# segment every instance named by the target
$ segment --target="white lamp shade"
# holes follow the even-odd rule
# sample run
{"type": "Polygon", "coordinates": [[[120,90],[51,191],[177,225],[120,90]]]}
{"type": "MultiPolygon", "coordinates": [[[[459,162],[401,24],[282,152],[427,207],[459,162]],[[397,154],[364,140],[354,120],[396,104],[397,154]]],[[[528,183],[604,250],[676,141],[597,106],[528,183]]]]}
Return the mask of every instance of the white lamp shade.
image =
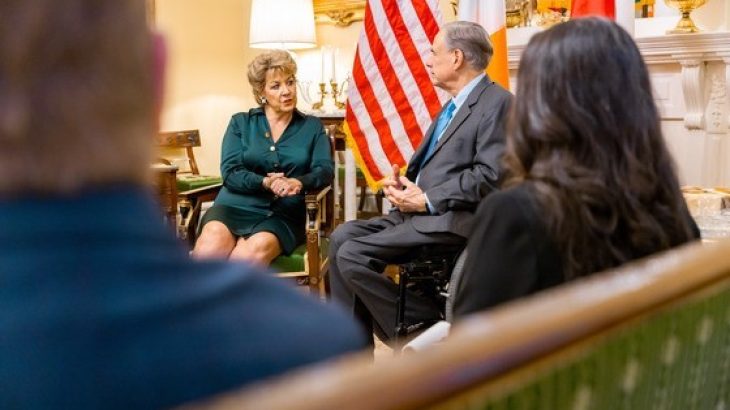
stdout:
{"type": "Polygon", "coordinates": [[[249,45],[253,48],[280,49],[298,49],[316,47],[315,26],[312,0],[252,0],[249,37],[249,45]]]}

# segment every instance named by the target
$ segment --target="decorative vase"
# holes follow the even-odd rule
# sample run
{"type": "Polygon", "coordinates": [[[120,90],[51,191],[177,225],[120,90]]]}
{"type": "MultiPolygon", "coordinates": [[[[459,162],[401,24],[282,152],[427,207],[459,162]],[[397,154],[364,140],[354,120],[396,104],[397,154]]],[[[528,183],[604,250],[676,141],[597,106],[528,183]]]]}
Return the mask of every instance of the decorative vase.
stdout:
{"type": "Polygon", "coordinates": [[[690,13],[694,10],[705,4],[707,0],[665,0],[666,5],[676,8],[681,12],[682,16],[676,27],[673,29],[666,32],[669,34],[681,34],[692,33],[700,31],[690,17],[690,13]]]}

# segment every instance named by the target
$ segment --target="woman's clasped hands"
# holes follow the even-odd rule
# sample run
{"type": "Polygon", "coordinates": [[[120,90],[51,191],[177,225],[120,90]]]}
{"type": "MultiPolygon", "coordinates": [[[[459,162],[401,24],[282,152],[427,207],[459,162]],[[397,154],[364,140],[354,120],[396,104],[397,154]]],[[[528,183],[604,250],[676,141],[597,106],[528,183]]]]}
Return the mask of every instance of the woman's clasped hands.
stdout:
{"type": "Polygon", "coordinates": [[[286,177],[284,173],[268,173],[263,182],[263,186],[268,189],[278,197],[284,197],[298,195],[302,188],[302,183],[298,179],[286,177]]]}

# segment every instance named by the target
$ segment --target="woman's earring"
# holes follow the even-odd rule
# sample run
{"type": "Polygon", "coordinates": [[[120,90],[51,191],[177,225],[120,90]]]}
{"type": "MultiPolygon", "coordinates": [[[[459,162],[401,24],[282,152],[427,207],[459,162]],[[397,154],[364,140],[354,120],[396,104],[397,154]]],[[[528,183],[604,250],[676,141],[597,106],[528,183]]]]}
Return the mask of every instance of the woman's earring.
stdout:
{"type": "Polygon", "coordinates": [[[261,98],[260,96],[260,101],[261,105],[265,105],[267,101],[266,102],[266,98],[262,96],[261,98]]]}

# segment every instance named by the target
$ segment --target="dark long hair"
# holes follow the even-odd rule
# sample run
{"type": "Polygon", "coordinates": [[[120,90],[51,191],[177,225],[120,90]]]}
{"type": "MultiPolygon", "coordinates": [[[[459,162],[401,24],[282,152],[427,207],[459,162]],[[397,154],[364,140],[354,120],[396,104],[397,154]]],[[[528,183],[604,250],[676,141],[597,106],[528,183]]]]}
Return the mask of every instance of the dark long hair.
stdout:
{"type": "Polygon", "coordinates": [[[507,186],[526,181],[534,190],[550,234],[561,252],[566,279],[589,274],[689,241],[693,236],[671,157],[664,143],[658,113],[652,95],[648,72],[639,51],[630,36],[614,22],[597,18],[585,18],[560,24],[533,37],[523,53],[519,70],[515,105],[510,119],[508,146],[505,160],[508,175],[507,186]]]}

